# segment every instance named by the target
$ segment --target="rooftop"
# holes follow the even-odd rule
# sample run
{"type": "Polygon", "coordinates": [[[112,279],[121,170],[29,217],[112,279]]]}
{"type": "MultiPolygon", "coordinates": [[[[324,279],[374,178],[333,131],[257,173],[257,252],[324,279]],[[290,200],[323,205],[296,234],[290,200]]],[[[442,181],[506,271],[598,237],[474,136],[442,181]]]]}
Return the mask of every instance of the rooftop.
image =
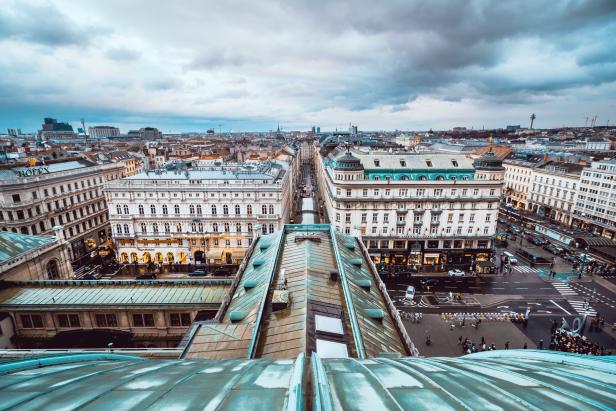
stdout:
{"type": "Polygon", "coordinates": [[[0,310],[28,310],[67,309],[102,308],[109,309],[129,306],[136,308],[152,308],[164,306],[193,307],[207,307],[218,308],[228,291],[231,280],[177,280],[167,281],[161,280],[127,281],[121,280],[101,281],[73,280],[49,280],[47,281],[31,281],[9,282],[0,283],[0,310]]]}
{"type": "Polygon", "coordinates": [[[16,257],[24,253],[29,253],[40,247],[48,245],[55,242],[57,239],[53,236],[31,235],[16,233],[5,231],[0,231],[0,263],[1,263],[16,257]]]}
{"type": "Polygon", "coordinates": [[[44,409],[123,410],[135,409],[300,410],[313,408],[323,410],[529,410],[569,410],[613,409],[616,392],[616,357],[594,357],[545,351],[523,350],[500,350],[477,353],[458,358],[343,359],[321,359],[314,354],[310,359],[300,354],[296,359],[278,360],[266,359],[244,360],[234,359],[217,361],[200,359],[184,360],[147,359],[110,353],[102,354],[81,354],[6,360],[0,363],[0,404],[5,408],[20,410],[44,409]]]}
{"type": "Polygon", "coordinates": [[[34,176],[85,168],[94,165],[92,162],[85,160],[74,160],[61,162],[57,162],[45,165],[45,163],[30,167],[22,165],[0,169],[0,180],[11,180],[25,177],[34,176]]]}
{"type": "Polygon", "coordinates": [[[329,348],[344,350],[348,356],[361,358],[382,355],[409,355],[413,349],[382,284],[362,244],[353,237],[333,232],[331,225],[286,225],[282,231],[259,237],[244,261],[228,297],[214,322],[199,323],[185,354],[186,358],[294,358],[301,353],[317,352],[322,353],[329,348]]]}

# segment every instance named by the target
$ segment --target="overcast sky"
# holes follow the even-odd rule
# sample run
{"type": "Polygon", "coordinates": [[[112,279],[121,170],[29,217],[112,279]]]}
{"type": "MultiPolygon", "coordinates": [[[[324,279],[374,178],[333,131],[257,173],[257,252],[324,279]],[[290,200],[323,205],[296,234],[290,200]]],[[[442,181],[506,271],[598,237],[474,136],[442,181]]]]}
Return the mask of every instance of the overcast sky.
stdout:
{"type": "Polygon", "coordinates": [[[75,124],[83,116],[88,125],[115,124],[123,130],[153,125],[164,131],[201,131],[210,128],[263,131],[275,128],[279,120],[284,130],[304,130],[315,124],[324,129],[347,128],[350,121],[362,130],[406,130],[447,129],[457,126],[493,128],[513,124],[528,126],[531,112],[537,114],[536,127],[583,126],[587,117],[598,116],[597,124],[616,123],[616,1],[526,1],[316,1],[240,1],[84,0],[50,1],[0,0],[0,129],[17,126],[28,132],[38,129],[45,115],[75,124]]]}

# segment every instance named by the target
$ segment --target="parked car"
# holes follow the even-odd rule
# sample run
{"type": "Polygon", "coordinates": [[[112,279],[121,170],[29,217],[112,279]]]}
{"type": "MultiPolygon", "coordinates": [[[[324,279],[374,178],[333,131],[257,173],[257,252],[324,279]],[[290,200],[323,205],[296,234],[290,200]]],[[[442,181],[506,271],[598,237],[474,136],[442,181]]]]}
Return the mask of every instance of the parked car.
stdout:
{"type": "Polygon", "coordinates": [[[411,301],[414,299],[415,293],[415,287],[410,285],[409,285],[406,290],[404,299],[411,301]]]}
{"type": "Polygon", "coordinates": [[[453,269],[448,271],[448,275],[451,277],[463,277],[465,274],[465,272],[461,270],[457,269],[453,269]]]}
{"type": "Polygon", "coordinates": [[[146,273],[136,276],[137,281],[138,280],[151,279],[156,279],[156,274],[154,273],[146,273]]]}
{"type": "Polygon", "coordinates": [[[547,241],[539,237],[533,236],[535,237],[531,237],[529,241],[535,245],[541,246],[545,244],[546,242],[547,241]]]}
{"type": "Polygon", "coordinates": [[[549,243],[543,247],[549,252],[553,254],[558,255],[562,252],[562,248],[550,243],[549,243]]]}
{"type": "Polygon", "coordinates": [[[516,257],[511,253],[507,251],[503,252],[503,254],[505,258],[506,263],[514,265],[519,263],[516,257]]]}
{"type": "Polygon", "coordinates": [[[438,280],[433,278],[430,278],[426,279],[422,279],[420,282],[421,286],[424,288],[433,287],[437,285],[438,284],[438,280]]]}
{"type": "Polygon", "coordinates": [[[205,276],[209,273],[204,269],[198,269],[194,271],[189,273],[188,276],[193,277],[205,276]]]}

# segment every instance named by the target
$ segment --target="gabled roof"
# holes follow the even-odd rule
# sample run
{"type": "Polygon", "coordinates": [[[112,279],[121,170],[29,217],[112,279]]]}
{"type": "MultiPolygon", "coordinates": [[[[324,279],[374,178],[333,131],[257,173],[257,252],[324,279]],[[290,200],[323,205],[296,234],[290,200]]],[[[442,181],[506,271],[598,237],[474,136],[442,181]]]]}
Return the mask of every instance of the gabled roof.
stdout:
{"type": "Polygon", "coordinates": [[[362,243],[350,236],[335,232],[331,225],[287,225],[277,233],[259,237],[245,258],[229,295],[213,322],[199,323],[191,341],[185,351],[185,358],[294,358],[299,354],[317,351],[317,340],[333,342],[344,346],[349,356],[362,358],[388,354],[405,355],[416,353],[362,243]],[[324,316],[340,323],[341,331],[334,336],[321,333],[316,327],[316,315],[324,316]],[[283,309],[274,309],[274,302],[281,298],[287,298],[288,302],[283,309]]]}
{"type": "Polygon", "coordinates": [[[30,253],[39,248],[48,245],[57,241],[56,237],[52,236],[31,235],[16,233],[5,231],[0,231],[0,263],[11,259],[25,253],[30,253]]]}

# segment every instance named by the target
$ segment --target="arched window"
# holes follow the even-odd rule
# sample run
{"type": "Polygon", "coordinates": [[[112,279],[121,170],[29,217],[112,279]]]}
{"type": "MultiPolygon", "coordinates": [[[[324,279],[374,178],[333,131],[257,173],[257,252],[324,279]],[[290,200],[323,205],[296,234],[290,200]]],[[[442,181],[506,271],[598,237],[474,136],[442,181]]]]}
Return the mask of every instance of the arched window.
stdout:
{"type": "Polygon", "coordinates": [[[191,226],[191,230],[192,232],[196,232],[196,223],[192,223],[191,226]]]}
{"type": "Polygon", "coordinates": [[[267,214],[267,207],[266,205],[262,205],[262,214],[267,214]]]}
{"type": "Polygon", "coordinates": [[[225,232],[229,232],[230,230],[229,223],[224,223],[224,230],[225,232]]]}
{"type": "Polygon", "coordinates": [[[269,205],[269,214],[274,214],[274,207],[273,205],[269,205]]]}
{"type": "Polygon", "coordinates": [[[168,252],[167,255],[167,260],[169,263],[173,263],[174,261],[174,256],[172,252],[168,252]]]}
{"type": "Polygon", "coordinates": [[[129,209],[128,205],[125,205],[123,206],[124,214],[129,214],[129,209]]]}
{"type": "Polygon", "coordinates": [[[189,211],[191,215],[194,215],[195,213],[195,207],[194,205],[190,205],[189,207],[189,211]]]}
{"type": "Polygon", "coordinates": [[[247,213],[248,215],[252,215],[252,205],[247,205],[247,213]]]}
{"type": "Polygon", "coordinates": [[[129,226],[128,224],[124,224],[124,234],[128,234],[130,233],[129,226]]]}
{"type": "Polygon", "coordinates": [[[139,258],[138,259],[138,254],[136,252],[132,252],[131,255],[131,262],[136,263],[138,262],[139,258]]]}
{"type": "Polygon", "coordinates": [[[198,215],[202,215],[202,209],[201,205],[197,205],[196,207],[196,211],[198,215]]]}
{"type": "Polygon", "coordinates": [[[139,205],[138,208],[139,209],[139,213],[140,215],[144,215],[144,207],[143,205],[139,205]]]}
{"type": "Polygon", "coordinates": [[[425,181],[427,179],[426,176],[422,175],[420,176],[419,176],[418,180],[423,181],[425,181]]]}
{"type": "Polygon", "coordinates": [[[167,205],[162,205],[162,211],[163,215],[167,215],[168,213],[168,209],[167,205]]]}
{"type": "Polygon", "coordinates": [[[155,205],[151,205],[150,208],[151,214],[154,215],[156,214],[156,207],[155,205]]]}
{"type": "Polygon", "coordinates": [[[240,215],[241,214],[241,210],[240,205],[235,205],[235,213],[236,215],[240,215]]]}
{"type": "Polygon", "coordinates": [[[216,215],[217,214],[217,210],[216,205],[212,205],[211,208],[211,213],[212,215],[216,215]]]}
{"type": "Polygon", "coordinates": [[[147,230],[147,227],[145,223],[141,223],[141,230],[142,234],[146,234],[147,230]]]}
{"type": "Polygon", "coordinates": [[[129,261],[129,257],[127,253],[125,252],[124,251],[121,255],[120,260],[122,263],[128,263],[129,261]]]}
{"type": "Polygon", "coordinates": [[[218,225],[217,223],[213,223],[212,228],[213,226],[213,232],[218,232],[218,225]]]}
{"type": "Polygon", "coordinates": [[[164,229],[165,233],[170,233],[170,224],[168,223],[164,223],[164,229]]]}
{"type": "Polygon", "coordinates": [[[445,179],[444,176],[439,175],[439,176],[436,177],[436,180],[439,181],[443,181],[445,179]]]}
{"type": "Polygon", "coordinates": [[[247,227],[247,231],[250,233],[254,232],[253,231],[253,227],[252,223],[248,223],[247,227]]]}
{"type": "Polygon", "coordinates": [[[236,223],[236,232],[241,233],[242,230],[241,223],[236,223]]]}
{"type": "Polygon", "coordinates": [[[199,232],[203,232],[203,225],[202,223],[198,223],[198,230],[199,232]]]}
{"type": "Polygon", "coordinates": [[[58,265],[57,260],[53,259],[47,263],[46,271],[49,279],[55,279],[59,278],[59,269],[58,265]]]}
{"type": "Polygon", "coordinates": [[[410,180],[408,179],[410,178],[406,175],[402,175],[404,176],[401,176],[401,180],[404,181],[410,180]]]}
{"type": "Polygon", "coordinates": [[[174,213],[177,215],[181,214],[180,213],[180,209],[179,205],[175,205],[174,208],[174,213]]]}
{"type": "Polygon", "coordinates": [[[121,206],[119,205],[117,205],[116,208],[117,214],[121,214],[122,212],[121,206]]]}
{"type": "Polygon", "coordinates": [[[157,223],[153,223],[153,231],[154,233],[158,233],[158,225],[157,223]]]}
{"type": "Polygon", "coordinates": [[[229,211],[228,209],[228,205],[223,205],[223,213],[224,215],[228,215],[229,211]]]}
{"type": "Polygon", "coordinates": [[[179,233],[183,232],[182,231],[182,225],[178,223],[176,226],[176,231],[179,233]]]}
{"type": "Polygon", "coordinates": [[[117,224],[116,226],[116,230],[117,234],[121,234],[122,232],[122,228],[120,224],[117,224]]]}

